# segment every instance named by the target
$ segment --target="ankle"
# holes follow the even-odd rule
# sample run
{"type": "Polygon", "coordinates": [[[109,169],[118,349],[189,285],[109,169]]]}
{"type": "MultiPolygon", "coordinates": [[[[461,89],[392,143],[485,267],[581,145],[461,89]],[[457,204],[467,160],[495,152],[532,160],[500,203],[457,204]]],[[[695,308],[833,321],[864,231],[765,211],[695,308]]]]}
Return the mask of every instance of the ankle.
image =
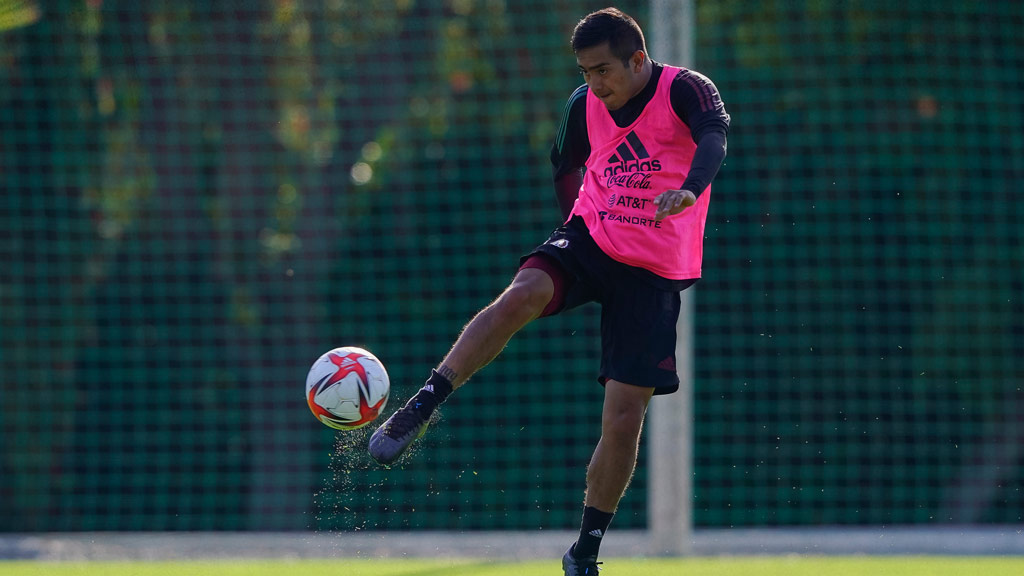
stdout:
{"type": "Polygon", "coordinates": [[[453,391],[453,386],[449,379],[439,373],[435,370],[432,370],[431,375],[427,380],[420,392],[428,392],[436,398],[438,404],[442,404],[453,391]]]}
{"type": "Polygon", "coordinates": [[[429,418],[433,412],[452,392],[452,386],[449,381],[435,371],[433,371],[431,376],[420,390],[408,401],[407,405],[412,407],[425,418],[429,418]]]}
{"type": "Polygon", "coordinates": [[[605,512],[588,505],[584,510],[579,538],[573,548],[572,555],[578,559],[589,557],[594,557],[598,555],[601,542],[614,516],[614,513],[605,512]]]}

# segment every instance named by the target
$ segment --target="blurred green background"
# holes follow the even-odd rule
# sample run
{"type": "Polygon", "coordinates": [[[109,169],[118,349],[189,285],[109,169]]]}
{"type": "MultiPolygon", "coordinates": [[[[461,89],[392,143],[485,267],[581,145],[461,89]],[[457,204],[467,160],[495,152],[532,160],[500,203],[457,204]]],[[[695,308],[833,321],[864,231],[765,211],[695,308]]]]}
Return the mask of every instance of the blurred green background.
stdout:
{"type": "MultiPolygon", "coordinates": [[[[336,435],[311,418],[303,398],[305,371],[322,352],[340,345],[364,345],[383,359],[392,377],[393,408],[418,388],[466,321],[508,283],[521,256],[559,224],[547,157],[564,103],[580,81],[568,40],[576,20],[603,5],[580,1],[252,0],[0,0],[0,531],[161,530],[547,529],[577,527],[586,463],[599,434],[598,309],[592,306],[527,326],[497,361],[451,399],[423,447],[390,471],[363,456],[368,430],[336,435]]],[[[841,524],[1020,523],[1024,509],[1024,245],[1021,231],[1024,172],[1024,2],[928,1],[696,1],[696,68],[714,79],[733,119],[728,158],[716,182],[707,228],[704,274],[695,294],[695,522],[697,526],[841,524]]],[[[615,526],[640,528],[646,524],[646,451],[615,526]]],[[[649,31],[647,2],[620,2],[649,31]]]]}

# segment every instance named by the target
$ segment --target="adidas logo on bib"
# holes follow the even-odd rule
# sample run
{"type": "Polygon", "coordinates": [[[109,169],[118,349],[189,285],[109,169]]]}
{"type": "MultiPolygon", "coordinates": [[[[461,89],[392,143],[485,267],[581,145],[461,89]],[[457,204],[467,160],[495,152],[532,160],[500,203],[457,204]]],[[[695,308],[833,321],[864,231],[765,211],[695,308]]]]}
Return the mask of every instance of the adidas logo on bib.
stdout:
{"type": "Polygon", "coordinates": [[[617,147],[616,152],[608,160],[609,166],[605,168],[604,175],[610,178],[625,174],[661,171],[662,167],[659,160],[651,158],[645,147],[635,132],[631,131],[617,147]]]}

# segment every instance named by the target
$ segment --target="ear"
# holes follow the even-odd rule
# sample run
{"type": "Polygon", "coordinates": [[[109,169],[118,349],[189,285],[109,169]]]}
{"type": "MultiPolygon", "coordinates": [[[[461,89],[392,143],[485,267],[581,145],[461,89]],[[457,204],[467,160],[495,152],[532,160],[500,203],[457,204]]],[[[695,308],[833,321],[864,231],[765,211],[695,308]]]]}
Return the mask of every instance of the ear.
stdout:
{"type": "Polygon", "coordinates": [[[647,57],[645,53],[641,50],[637,50],[631,57],[630,61],[633,69],[635,73],[639,73],[642,69],[644,62],[647,57]]]}

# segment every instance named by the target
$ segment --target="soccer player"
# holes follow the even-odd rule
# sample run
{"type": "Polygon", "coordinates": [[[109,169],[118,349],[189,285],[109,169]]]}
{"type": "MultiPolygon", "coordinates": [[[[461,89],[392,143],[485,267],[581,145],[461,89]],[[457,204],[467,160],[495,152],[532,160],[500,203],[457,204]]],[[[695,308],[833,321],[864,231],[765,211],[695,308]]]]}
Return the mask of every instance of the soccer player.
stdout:
{"type": "Polygon", "coordinates": [[[604,387],[602,433],[587,470],[585,499],[580,536],[562,558],[566,576],[596,575],[600,543],[633,473],[644,416],[651,396],[675,392],[679,386],[674,354],[681,293],[701,276],[703,238],[712,182],[725,156],[729,118],[714,83],[695,71],[654,62],[649,58],[641,29],[631,17],[612,7],[586,15],[573,30],[572,45],[584,83],[569,98],[551,153],[555,191],[565,222],[542,244],[523,258],[511,285],[468,323],[420,391],[375,431],[369,442],[369,453],[381,464],[393,463],[425,431],[434,408],[497,356],[513,335],[531,321],[594,301],[601,304],[602,351],[598,380],[604,387]]]}

